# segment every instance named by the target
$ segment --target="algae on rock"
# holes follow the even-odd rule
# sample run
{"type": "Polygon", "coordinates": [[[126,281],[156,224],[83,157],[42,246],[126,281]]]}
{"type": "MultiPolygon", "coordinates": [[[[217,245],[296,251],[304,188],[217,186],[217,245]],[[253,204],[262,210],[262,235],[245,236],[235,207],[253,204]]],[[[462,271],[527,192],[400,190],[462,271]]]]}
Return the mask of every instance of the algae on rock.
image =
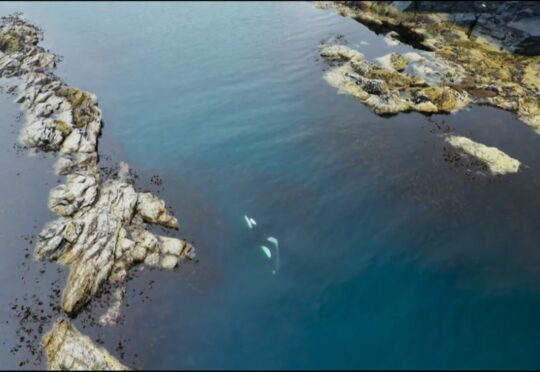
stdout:
{"type": "MultiPolygon", "coordinates": [[[[358,1],[338,1],[336,2],[323,2],[317,6],[324,8],[334,8],[342,15],[352,18],[378,33],[392,34],[393,38],[422,50],[425,57],[418,58],[408,53],[401,56],[394,54],[382,59],[384,72],[379,78],[386,82],[391,90],[398,87],[386,80],[396,75],[387,71],[405,71],[402,75],[420,77],[434,89],[421,92],[417,95],[413,86],[401,87],[400,94],[404,92],[418,101],[426,100],[434,104],[418,102],[401,111],[416,110],[422,112],[449,112],[460,109],[470,103],[486,104],[514,112],[540,135],[540,56],[533,57],[513,54],[504,50],[484,37],[478,36],[469,37],[467,30],[448,22],[439,14],[427,13],[417,14],[401,11],[386,2],[358,1]],[[407,58],[410,65],[415,58],[416,65],[412,69],[404,68],[402,57],[407,58]],[[444,103],[440,102],[448,99],[452,102],[444,103]],[[425,64],[428,55],[430,62],[425,64]]],[[[407,104],[401,104],[402,109],[407,104]]],[[[400,111],[397,106],[394,111],[400,111]]]]}
{"type": "MultiPolygon", "coordinates": [[[[382,115],[394,114],[413,110],[426,113],[441,112],[449,113],[464,107],[470,102],[469,94],[444,86],[438,86],[432,87],[421,77],[400,72],[395,69],[391,60],[405,59],[407,63],[398,64],[400,68],[409,64],[409,60],[404,56],[388,56],[388,63],[392,63],[389,67],[378,66],[364,59],[363,55],[359,52],[342,45],[330,45],[322,48],[320,54],[329,59],[345,61],[343,65],[330,70],[324,75],[326,82],[343,92],[355,96],[368,106],[376,113],[382,115]]],[[[411,65],[419,61],[410,61],[411,65]]]]}

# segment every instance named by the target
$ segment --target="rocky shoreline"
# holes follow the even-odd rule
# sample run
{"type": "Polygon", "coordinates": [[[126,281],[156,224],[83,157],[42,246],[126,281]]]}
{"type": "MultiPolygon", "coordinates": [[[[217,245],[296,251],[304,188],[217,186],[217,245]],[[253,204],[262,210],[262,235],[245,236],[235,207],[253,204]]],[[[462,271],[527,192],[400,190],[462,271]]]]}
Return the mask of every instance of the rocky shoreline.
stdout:
{"type": "MultiPolygon", "coordinates": [[[[353,18],[378,34],[384,34],[390,45],[402,43],[409,44],[420,50],[403,54],[393,52],[369,62],[361,52],[340,44],[321,45],[320,56],[339,65],[326,72],[324,79],[340,92],[354,96],[378,115],[393,115],[403,112],[415,111],[428,115],[439,113],[453,113],[474,104],[492,106],[516,113],[519,118],[540,135],[540,56],[519,55],[508,51],[494,41],[450,21],[448,16],[433,12],[414,12],[402,11],[393,5],[401,2],[340,1],[336,2],[317,2],[316,7],[334,9],[343,16],[353,18]]],[[[493,175],[518,172],[520,162],[501,151],[470,140],[464,141],[446,138],[447,143],[457,149],[484,161],[493,175]]],[[[414,2],[405,2],[411,8],[414,2]]],[[[525,40],[517,37],[516,42],[525,40]]]]}
{"type": "Polygon", "coordinates": [[[437,13],[411,13],[401,11],[387,2],[346,1],[342,2],[319,2],[317,6],[323,8],[334,8],[342,15],[355,19],[377,33],[383,33],[391,38],[423,50],[422,54],[414,53],[403,55],[395,54],[386,58],[400,61],[401,67],[382,63],[376,64],[364,60],[360,52],[346,55],[337,53],[328,46],[320,53],[327,58],[349,61],[352,74],[341,73],[349,82],[368,94],[377,96],[376,101],[389,101],[385,108],[374,103],[370,105],[376,113],[384,114],[415,110],[426,113],[447,113],[461,109],[472,103],[496,107],[517,113],[518,117],[540,134],[540,56],[524,56],[511,53],[483,37],[468,35],[467,30],[446,20],[437,13]],[[366,85],[380,84],[382,89],[372,91],[364,89],[366,85]]]}
{"type": "MultiPolygon", "coordinates": [[[[53,188],[50,193],[48,203],[50,210],[59,215],[58,219],[47,224],[39,234],[34,254],[37,260],[55,261],[70,268],[68,278],[62,294],[62,310],[72,318],[85,306],[106,282],[122,283],[132,266],[142,263],[149,266],[174,269],[180,261],[195,258],[195,251],[191,244],[179,239],[155,235],[147,230],[147,224],[155,224],[178,230],[178,220],[166,209],[164,201],[147,192],[137,192],[129,180],[129,169],[126,163],[120,163],[117,177],[101,177],[99,171],[98,140],[102,124],[102,114],[95,95],[67,85],[52,72],[60,60],[57,56],[39,46],[43,34],[38,28],[16,15],[1,18],[0,29],[0,77],[16,79],[17,100],[26,115],[26,122],[20,133],[20,142],[31,151],[55,152],[58,157],[54,169],[57,175],[65,176],[66,182],[53,188]]],[[[95,347],[89,338],[80,334],[66,319],[58,321],[42,341],[50,369],[116,369],[125,368],[103,349],[95,347]],[[77,354],[76,361],[69,356],[77,354]]],[[[103,324],[114,323],[114,314],[119,314],[121,295],[104,318],[103,324]]]]}
{"type": "Polygon", "coordinates": [[[540,5],[535,1],[410,1],[391,1],[390,3],[398,9],[405,12],[428,13],[437,13],[450,22],[466,28],[468,33],[488,37],[492,42],[513,53],[531,56],[540,55],[540,29],[539,25],[540,13],[540,5]]]}

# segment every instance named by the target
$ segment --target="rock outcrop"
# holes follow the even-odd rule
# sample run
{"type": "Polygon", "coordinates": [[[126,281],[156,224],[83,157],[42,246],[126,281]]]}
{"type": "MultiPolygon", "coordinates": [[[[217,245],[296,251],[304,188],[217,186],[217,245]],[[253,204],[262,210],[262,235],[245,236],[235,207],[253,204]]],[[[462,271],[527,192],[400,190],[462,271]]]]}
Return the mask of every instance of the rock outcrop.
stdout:
{"type": "Polygon", "coordinates": [[[353,18],[377,33],[381,33],[422,50],[418,53],[410,53],[401,56],[396,53],[379,58],[377,67],[358,57],[359,51],[342,52],[343,45],[339,53],[332,47],[324,48],[321,54],[327,58],[345,60],[344,68],[333,71],[331,79],[380,114],[414,110],[426,113],[456,111],[470,103],[490,105],[514,112],[540,135],[540,56],[531,57],[510,53],[491,41],[481,36],[470,35],[467,29],[447,21],[442,15],[433,13],[403,12],[386,2],[346,1],[342,2],[322,2],[318,6],[335,8],[342,15],[353,18]],[[383,88],[369,92],[363,87],[372,85],[373,80],[380,80],[376,85],[383,88]],[[354,84],[361,88],[352,89],[354,84]]]}
{"type": "MultiPolygon", "coordinates": [[[[59,215],[58,219],[47,224],[39,234],[35,254],[35,259],[56,261],[71,268],[62,296],[62,306],[65,312],[73,316],[88,303],[106,281],[117,282],[124,280],[130,267],[140,263],[172,269],[182,260],[195,258],[194,248],[180,239],[157,236],[147,230],[147,224],[158,224],[168,228],[178,229],[178,220],[166,209],[164,201],[147,192],[139,193],[127,179],[128,166],[121,163],[118,178],[101,179],[98,164],[97,144],[102,122],[102,114],[95,95],[67,85],[52,72],[59,59],[38,45],[42,35],[39,29],[16,16],[3,17],[0,26],[0,78],[17,77],[17,101],[26,114],[26,122],[20,133],[20,141],[31,150],[55,152],[59,155],[54,168],[58,175],[66,176],[66,182],[51,190],[48,205],[51,211],[59,215]]],[[[64,321],[57,324],[46,339],[51,346],[49,367],[78,367],[87,365],[103,368],[116,365],[109,363],[109,357],[96,349],[64,321]],[[96,363],[86,364],[77,358],[85,356],[96,357],[96,363]],[[71,359],[68,355],[58,358],[58,348],[65,351],[78,353],[71,359]],[[88,355],[82,350],[89,347],[88,355]]]]}
{"type": "MultiPolygon", "coordinates": [[[[164,208],[162,201],[156,198],[143,197],[134,190],[133,186],[121,180],[107,180],[100,185],[99,197],[90,207],[83,209],[68,217],[62,217],[48,224],[39,235],[35,254],[37,259],[55,260],[62,264],[70,265],[70,272],[62,297],[64,310],[68,313],[76,312],[89,301],[98,290],[105,280],[118,281],[125,279],[128,269],[135,264],[143,262],[148,255],[156,254],[162,257],[162,239],[145,230],[145,222],[158,223],[168,226],[175,226],[175,220],[164,208]],[[157,210],[157,215],[143,215],[138,211],[142,208],[157,210]]],[[[180,249],[174,252],[177,259],[183,257],[192,257],[194,251],[190,245],[177,239],[165,238],[174,240],[180,249]]],[[[73,199],[70,192],[63,200],[67,202],[73,199]]],[[[171,268],[177,265],[167,266],[171,268]]]]}
{"type": "Polygon", "coordinates": [[[389,2],[400,10],[407,12],[426,13],[438,13],[444,16],[446,20],[465,28],[473,35],[485,36],[490,38],[495,43],[511,52],[531,56],[540,55],[540,3],[535,1],[414,1],[394,1],[389,2]]]}
{"type": "Polygon", "coordinates": [[[518,160],[513,158],[495,147],[490,147],[480,143],[478,143],[466,137],[449,135],[445,138],[446,142],[450,144],[451,146],[472,156],[486,164],[492,175],[501,175],[518,172],[521,162],[518,160]]]}
{"type": "MultiPolygon", "coordinates": [[[[394,53],[382,58],[381,66],[366,60],[361,53],[342,45],[332,45],[322,48],[320,54],[329,60],[338,60],[346,62],[341,66],[330,70],[325,74],[325,80],[342,92],[355,96],[379,115],[395,114],[412,110],[427,113],[435,113],[439,112],[448,113],[461,109],[469,104],[471,100],[469,94],[443,85],[429,84],[429,80],[420,75],[425,74],[429,67],[426,58],[412,54],[411,58],[394,53]],[[408,66],[421,72],[414,75],[407,74],[399,71],[408,66]],[[398,63],[398,69],[393,65],[398,63]]],[[[445,65],[438,63],[438,76],[445,79],[450,78],[458,80],[462,76],[454,74],[448,75],[440,72],[452,69],[445,65]]]]}
{"type": "Polygon", "coordinates": [[[128,368],[111,355],[103,348],[95,345],[89,337],[82,335],[67,319],[61,319],[56,321],[51,330],[45,334],[42,340],[42,345],[46,355],[48,366],[50,370],[76,370],[80,371],[107,370],[128,370],[128,368]]]}

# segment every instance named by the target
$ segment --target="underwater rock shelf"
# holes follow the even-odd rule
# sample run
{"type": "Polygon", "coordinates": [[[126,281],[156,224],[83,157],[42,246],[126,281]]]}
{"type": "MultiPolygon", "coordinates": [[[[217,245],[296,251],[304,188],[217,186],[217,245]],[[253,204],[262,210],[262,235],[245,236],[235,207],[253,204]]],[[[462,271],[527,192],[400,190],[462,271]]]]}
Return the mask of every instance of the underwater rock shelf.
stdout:
{"type": "MultiPolygon", "coordinates": [[[[138,193],[128,179],[129,168],[121,162],[117,178],[101,179],[98,164],[97,145],[102,123],[102,114],[95,95],[67,85],[52,72],[59,60],[56,55],[38,46],[43,36],[38,28],[16,16],[2,17],[0,25],[0,77],[16,79],[18,97],[15,101],[20,104],[26,115],[26,122],[20,133],[20,141],[32,151],[46,151],[58,154],[55,169],[56,175],[66,176],[66,182],[51,190],[48,203],[49,209],[59,215],[58,219],[47,224],[39,235],[35,252],[35,259],[55,261],[70,268],[68,279],[62,294],[62,309],[71,316],[75,316],[92,298],[106,281],[119,282],[124,280],[130,267],[142,263],[149,266],[173,269],[181,260],[195,258],[194,248],[188,243],[179,239],[154,235],[145,228],[148,223],[161,225],[173,229],[178,229],[178,220],[165,208],[165,202],[150,193],[138,193]]],[[[60,320],[42,340],[51,368],[114,369],[125,368],[105,351],[94,347],[91,341],[83,336],[66,320],[60,320]]],[[[113,304],[117,312],[120,304],[113,304]]]]}

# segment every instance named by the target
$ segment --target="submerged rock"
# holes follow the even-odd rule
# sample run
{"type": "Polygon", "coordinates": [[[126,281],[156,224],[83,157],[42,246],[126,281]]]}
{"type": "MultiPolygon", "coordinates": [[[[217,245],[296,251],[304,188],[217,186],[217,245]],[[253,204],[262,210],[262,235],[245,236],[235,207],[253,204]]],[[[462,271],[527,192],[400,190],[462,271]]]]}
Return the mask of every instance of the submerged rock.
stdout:
{"type": "Polygon", "coordinates": [[[82,209],[89,207],[93,204],[97,197],[98,185],[96,178],[91,172],[81,172],[77,171],[67,175],[67,183],[58,186],[51,190],[49,197],[49,209],[58,214],[67,217],[82,209]]]}
{"type": "Polygon", "coordinates": [[[125,293],[125,288],[116,288],[114,294],[114,301],[112,305],[108,308],[106,313],[102,315],[99,319],[99,323],[102,325],[113,325],[117,323],[121,315],[121,309],[122,301],[124,297],[125,293]]]}
{"type": "Polygon", "coordinates": [[[45,334],[41,341],[46,354],[48,369],[51,370],[128,370],[128,368],[122,364],[114,357],[103,348],[95,345],[89,337],[82,335],[67,319],[61,319],[56,321],[51,330],[45,334]]]}
{"type": "Polygon", "coordinates": [[[145,221],[152,223],[158,223],[164,226],[171,228],[178,228],[178,223],[177,219],[173,216],[169,214],[165,207],[165,202],[156,197],[150,193],[141,193],[138,195],[137,206],[137,212],[143,217],[145,221]]]}
{"type": "Polygon", "coordinates": [[[502,151],[494,147],[489,147],[480,143],[475,142],[468,138],[460,136],[447,136],[445,139],[450,145],[457,149],[461,150],[470,155],[480,160],[486,164],[490,172],[494,175],[501,175],[518,172],[521,162],[518,160],[511,157],[502,151]]]}
{"type": "Polygon", "coordinates": [[[323,47],[320,52],[320,55],[330,60],[343,60],[347,61],[355,59],[360,59],[361,61],[364,57],[363,54],[358,51],[348,47],[344,45],[337,44],[335,45],[331,45],[323,47]]]}

